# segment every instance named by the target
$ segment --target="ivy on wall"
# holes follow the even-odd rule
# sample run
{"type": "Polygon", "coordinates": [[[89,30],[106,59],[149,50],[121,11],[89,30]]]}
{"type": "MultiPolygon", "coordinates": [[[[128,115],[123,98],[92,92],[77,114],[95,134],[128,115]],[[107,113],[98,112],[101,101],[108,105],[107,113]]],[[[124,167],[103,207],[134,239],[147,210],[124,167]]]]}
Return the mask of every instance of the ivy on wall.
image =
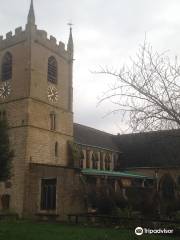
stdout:
{"type": "Polygon", "coordinates": [[[9,138],[8,133],[8,125],[6,120],[0,120],[0,181],[4,181],[9,179],[11,176],[11,162],[14,155],[13,151],[10,148],[9,138]]]}
{"type": "Polygon", "coordinates": [[[80,158],[81,156],[81,151],[79,146],[75,142],[71,141],[68,142],[69,150],[70,160],[70,164],[74,166],[74,167],[78,167],[80,158]]]}

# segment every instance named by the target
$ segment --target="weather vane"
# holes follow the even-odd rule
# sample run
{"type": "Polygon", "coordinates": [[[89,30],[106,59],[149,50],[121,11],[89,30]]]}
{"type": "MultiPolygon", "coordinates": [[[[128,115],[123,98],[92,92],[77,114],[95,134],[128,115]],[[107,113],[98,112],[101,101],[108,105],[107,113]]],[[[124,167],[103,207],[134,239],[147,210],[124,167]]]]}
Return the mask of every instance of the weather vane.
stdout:
{"type": "Polygon", "coordinates": [[[71,29],[74,24],[72,24],[71,20],[70,23],[69,21],[67,25],[71,26],[70,27],[71,29]]]}

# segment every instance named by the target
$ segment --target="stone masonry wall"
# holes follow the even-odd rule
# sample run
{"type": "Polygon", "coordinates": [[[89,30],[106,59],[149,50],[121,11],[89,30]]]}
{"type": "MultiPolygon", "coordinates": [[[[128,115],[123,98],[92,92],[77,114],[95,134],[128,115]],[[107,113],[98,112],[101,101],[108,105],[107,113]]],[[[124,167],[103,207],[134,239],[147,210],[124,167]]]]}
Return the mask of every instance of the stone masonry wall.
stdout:
{"type": "Polygon", "coordinates": [[[83,193],[83,186],[80,178],[80,174],[78,170],[57,166],[46,165],[40,164],[30,164],[29,173],[27,176],[27,182],[26,189],[24,214],[35,218],[38,213],[43,213],[45,214],[50,212],[40,210],[41,181],[42,178],[57,178],[56,206],[56,210],[51,212],[51,214],[57,214],[59,220],[67,220],[67,214],[77,213],[81,213],[86,211],[85,201],[83,193]]]}

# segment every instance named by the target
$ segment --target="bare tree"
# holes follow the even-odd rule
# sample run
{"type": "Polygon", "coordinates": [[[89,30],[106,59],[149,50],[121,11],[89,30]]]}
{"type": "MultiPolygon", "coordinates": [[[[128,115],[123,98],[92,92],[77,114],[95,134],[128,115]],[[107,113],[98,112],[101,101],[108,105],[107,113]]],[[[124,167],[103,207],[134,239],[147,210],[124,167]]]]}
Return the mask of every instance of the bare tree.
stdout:
{"type": "Polygon", "coordinates": [[[118,71],[113,71],[107,68],[100,71],[102,73],[115,77],[115,80],[108,90],[108,91],[104,93],[100,101],[111,100],[116,106],[113,112],[121,112],[123,117],[128,121],[129,125],[133,131],[148,131],[152,130],[175,129],[180,128],[180,65],[178,65],[177,56],[173,62],[168,56],[166,52],[161,54],[154,52],[151,46],[145,42],[139,49],[138,53],[136,55],[135,59],[131,59],[131,66],[124,66],[118,71]]]}

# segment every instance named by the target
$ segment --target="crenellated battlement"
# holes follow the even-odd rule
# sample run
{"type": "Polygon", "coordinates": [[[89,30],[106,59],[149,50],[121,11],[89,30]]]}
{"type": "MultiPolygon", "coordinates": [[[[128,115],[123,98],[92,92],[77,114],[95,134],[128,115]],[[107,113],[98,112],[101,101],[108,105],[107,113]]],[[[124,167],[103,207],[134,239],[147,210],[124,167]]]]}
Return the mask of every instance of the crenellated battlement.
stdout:
{"type": "Polygon", "coordinates": [[[47,38],[47,32],[43,30],[37,30],[37,35],[43,39],[46,40],[47,38]]]}
{"type": "Polygon", "coordinates": [[[12,31],[11,31],[7,33],[6,34],[6,38],[3,38],[3,36],[0,36],[0,48],[1,50],[5,48],[10,47],[23,41],[26,39],[26,33],[25,29],[23,32],[22,27],[19,27],[15,29],[15,33],[14,36],[12,31]]]}
{"type": "Polygon", "coordinates": [[[47,37],[47,32],[43,30],[36,30],[34,33],[34,38],[35,42],[40,44],[48,48],[56,53],[61,56],[66,58],[69,57],[67,50],[65,48],[65,44],[62,42],[61,41],[58,43],[56,38],[54,36],[50,36],[50,38],[47,37]]]}
{"type": "Polygon", "coordinates": [[[19,27],[15,29],[15,35],[20,35],[23,31],[22,32],[22,27],[19,27]]]}
{"type": "Polygon", "coordinates": [[[54,36],[50,36],[50,38],[48,38],[48,35],[46,31],[37,29],[36,25],[33,26],[33,28],[29,29],[26,24],[26,27],[24,31],[21,26],[15,29],[15,33],[14,36],[12,31],[11,31],[7,33],[5,38],[2,37],[4,36],[0,36],[0,50],[7,48],[19,43],[28,39],[28,36],[31,36],[31,40],[44,46],[55,52],[57,54],[67,59],[69,56],[68,52],[65,48],[65,44],[62,42],[61,41],[58,43],[56,38],[54,36]]]}

